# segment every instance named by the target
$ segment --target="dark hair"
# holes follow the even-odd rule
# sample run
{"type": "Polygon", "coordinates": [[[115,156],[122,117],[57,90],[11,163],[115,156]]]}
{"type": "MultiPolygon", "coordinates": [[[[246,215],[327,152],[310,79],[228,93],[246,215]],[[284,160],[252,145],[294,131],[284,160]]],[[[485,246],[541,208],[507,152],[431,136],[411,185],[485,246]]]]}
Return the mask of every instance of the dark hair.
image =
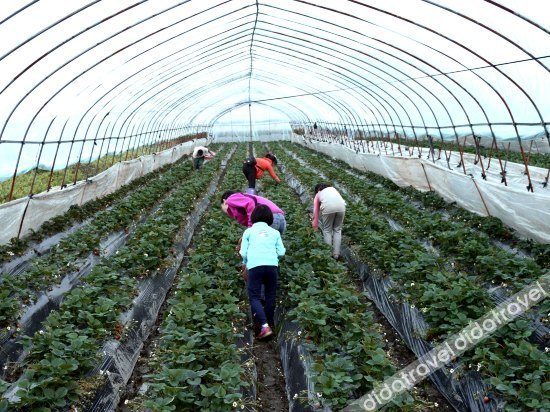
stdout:
{"type": "Polygon", "coordinates": [[[277,164],[277,160],[275,156],[271,154],[267,153],[264,157],[269,159],[273,162],[272,163],[276,165],[277,164]]]}
{"type": "Polygon", "coordinates": [[[225,200],[230,196],[239,192],[233,191],[227,191],[223,193],[221,197],[221,202],[219,203],[223,203],[223,200],[225,200]]]}
{"type": "Polygon", "coordinates": [[[197,151],[197,155],[200,156],[204,155],[203,154],[203,150],[201,149],[200,149],[197,151]]]}
{"type": "Polygon", "coordinates": [[[315,186],[314,191],[316,195],[319,191],[325,190],[323,189],[327,188],[332,186],[331,185],[326,183],[319,183],[315,186]]]}
{"type": "Polygon", "coordinates": [[[251,222],[254,223],[260,222],[264,222],[270,225],[273,223],[273,213],[267,205],[259,204],[252,210],[251,218],[251,222]]]}

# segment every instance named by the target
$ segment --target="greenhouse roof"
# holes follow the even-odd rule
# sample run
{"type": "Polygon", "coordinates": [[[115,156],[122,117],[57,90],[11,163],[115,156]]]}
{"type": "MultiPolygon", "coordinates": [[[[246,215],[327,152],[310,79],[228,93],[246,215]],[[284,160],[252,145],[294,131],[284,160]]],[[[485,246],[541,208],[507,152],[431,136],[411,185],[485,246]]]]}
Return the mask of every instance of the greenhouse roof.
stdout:
{"type": "Polygon", "coordinates": [[[421,136],[429,135],[442,139],[473,135],[515,141],[542,137],[550,142],[550,50],[549,3],[542,0],[524,2],[484,0],[454,1],[409,0],[333,1],[313,2],[297,0],[105,1],[98,0],[59,2],[53,0],[4,2],[0,17],[0,72],[0,160],[13,170],[16,158],[29,164],[42,156],[41,163],[52,163],[54,148],[38,149],[48,142],[76,145],[73,153],[89,153],[101,137],[123,139],[145,133],[160,136],[168,131],[207,130],[240,108],[262,108],[252,120],[262,122],[266,109],[292,124],[321,122],[385,133],[421,136]],[[34,148],[23,148],[22,142],[35,143],[34,148]]]}

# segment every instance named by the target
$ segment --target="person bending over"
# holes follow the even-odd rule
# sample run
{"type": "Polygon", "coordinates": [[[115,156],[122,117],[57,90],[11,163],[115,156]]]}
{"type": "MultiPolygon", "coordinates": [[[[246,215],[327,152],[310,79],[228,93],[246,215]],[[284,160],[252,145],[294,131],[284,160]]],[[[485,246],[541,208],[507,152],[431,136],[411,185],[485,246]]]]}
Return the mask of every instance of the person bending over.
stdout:
{"type": "Polygon", "coordinates": [[[209,160],[215,156],[215,152],[214,152],[203,146],[198,146],[194,148],[192,156],[193,160],[193,167],[196,171],[197,170],[201,168],[205,160],[209,160]]]}
{"type": "Polygon", "coordinates": [[[346,207],[345,201],[336,189],[330,185],[325,183],[319,183],[314,188],[315,194],[313,210],[313,220],[312,225],[315,230],[317,230],[319,223],[323,234],[324,242],[332,247],[332,255],[335,259],[339,258],[341,245],[342,229],[346,207]]]}
{"type": "Polygon", "coordinates": [[[268,153],[264,157],[256,158],[250,158],[245,161],[242,169],[244,174],[247,179],[248,183],[248,188],[247,193],[252,194],[256,194],[255,188],[256,180],[261,178],[266,170],[270,175],[277,183],[281,182],[280,178],[276,174],[273,169],[273,165],[277,165],[277,160],[275,156],[268,153]]]}
{"type": "Polygon", "coordinates": [[[257,205],[265,205],[270,209],[273,214],[273,220],[271,227],[279,231],[282,236],[286,228],[286,222],[283,209],[281,209],[274,203],[268,199],[257,195],[246,194],[234,191],[225,191],[221,197],[221,209],[230,217],[234,219],[240,224],[247,227],[252,226],[252,212],[257,205]]]}

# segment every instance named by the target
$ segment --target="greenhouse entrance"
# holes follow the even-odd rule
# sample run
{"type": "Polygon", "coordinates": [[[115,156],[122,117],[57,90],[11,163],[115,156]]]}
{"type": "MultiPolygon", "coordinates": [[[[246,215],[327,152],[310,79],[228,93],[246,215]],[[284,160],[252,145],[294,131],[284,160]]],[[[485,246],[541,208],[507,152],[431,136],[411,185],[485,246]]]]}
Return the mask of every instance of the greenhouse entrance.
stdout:
{"type": "Polygon", "coordinates": [[[331,0],[315,2],[297,0],[33,1],[6,1],[0,12],[0,221],[0,411],[447,411],[550,411],[549,306],[550,278],[550,158],[550,4],[496,0],[461,2],[421,0],[331,0]]]}

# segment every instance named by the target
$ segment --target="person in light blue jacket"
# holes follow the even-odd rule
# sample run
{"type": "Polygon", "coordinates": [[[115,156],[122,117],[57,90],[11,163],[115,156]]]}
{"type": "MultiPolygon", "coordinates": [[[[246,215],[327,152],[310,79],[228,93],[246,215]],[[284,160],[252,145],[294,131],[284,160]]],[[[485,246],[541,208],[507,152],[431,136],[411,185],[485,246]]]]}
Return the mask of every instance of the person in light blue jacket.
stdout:
{"type": "Polygon", "coordinates": [[[259,203],[252,212],[251,217],[252,226],[244,231],[239,252],[248,271],[247,289],[253,317],[262,327],[256,338],[262,339],[272,334],[272,328],[274,324],[274,315],[276,300],[278,268],[279,257],[284,256],[286,251],[279,232],[270,226],[273,222],[273,214],[269,207],[259,203]],[[261,293],[262,285],[264,286],[265,302],[265,308],[261,302],[261,293]]]}

